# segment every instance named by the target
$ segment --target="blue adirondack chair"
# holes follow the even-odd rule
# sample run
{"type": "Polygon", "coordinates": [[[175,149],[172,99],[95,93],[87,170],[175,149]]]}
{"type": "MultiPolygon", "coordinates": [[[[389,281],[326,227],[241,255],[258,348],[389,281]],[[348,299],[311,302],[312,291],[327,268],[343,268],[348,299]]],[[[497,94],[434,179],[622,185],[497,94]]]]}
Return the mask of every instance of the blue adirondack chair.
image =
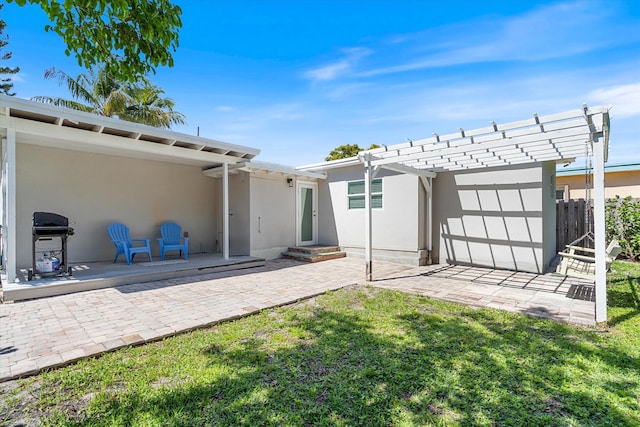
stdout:
{"type": "Polygon", "coordinates": [[[152,261],[150,243],[150,239],[131,239],[130,236],[129,229],[126,225],[119,223],[114,223],[109,225],[107,229],[109,235],[116,248],[116,254],[114,259],[114,263],[116,262],[119,255],[124,254],[128,265],[130,265],[136,253],[147,253],[150,261],[152,261]],[[134,246],[134,242],[144,242],[144,245],[134,246]]]}
{"type": "Polygon", "coordinates": [[[188,245],[189,237],[182,237],[181,226],[173,222],[165,222],[160,228],[161,235],[162,237],[157,239],[159,243],[161,260],[164,260],[166,251],[173,250],[180,250],[180,256],[184,255],[184,259],[188,260],[188,245]]]}

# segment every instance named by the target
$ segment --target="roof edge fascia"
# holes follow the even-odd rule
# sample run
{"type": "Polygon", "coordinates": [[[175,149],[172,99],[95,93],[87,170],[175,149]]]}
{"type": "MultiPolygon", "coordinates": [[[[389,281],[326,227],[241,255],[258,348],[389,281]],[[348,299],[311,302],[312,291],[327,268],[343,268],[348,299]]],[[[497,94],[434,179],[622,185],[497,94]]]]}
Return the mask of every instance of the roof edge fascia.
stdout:
{"type": "Polygon", "coordinates": [[[325,170],[338,168],[357,165],[362,163],[357,155],[349,158],[340,159],[312,164],[296,167],[297,170],[311,171],[318,170],[325,170]]]}
{"type": "Polygon", "coordinates": [[[250,160],[250,161],[244,163],[242,167],[253,169],[262,170],[270,172],[274,172],[299,176],[306,176],[310,178],[327,179],[327,174],[323,172],[306,171],[293,167],[285,165],[274,163],[250,160]]]}
{"type": "MultiPolygon", "coordinates": [[[[604,164],[604,172],[606,173],[627,172],[640,171],[640,162],[635,162],[631,163],[604,164]]],[[[559,169],[555,172],[557,176],[576,176],[585,174],[585,167],[583,166],[581,167],[576,167],[564,169],[559,169]]]]}
{"type": "MultiPolygon", "coordinates": [[[[285,175],[303,177],[313,179],[327,179],[327,174],[323,172],[307,171],[300,170],[290,166],[275,163],[256,161],[248,161],[230,167],[230,171],[236,171],[236,170],[248,172],[255,171],[265,171],[269,173],[279,173],[285,175]]],[[[222,167],[215,167],[203,170],[204,174],[211,177],[216,177],[222,173],[222,167]]]]}
{"type": "Polygon", "coordinates": [[[260,149],[216,140],[158,128],[152,126],[140,124],[123,120],[70,109],[63,107],[55,106],[21,98],[17,98],[0,94],[0,106],[24,111],[35,114],[48,116],[54,119],[64,119],[74,122],[80,122],[99,127],[111,128],[127,132],[147,135],[168,140],[175,140],[198,145],[202,145],[256,156],[260,153],[260,149]]]}

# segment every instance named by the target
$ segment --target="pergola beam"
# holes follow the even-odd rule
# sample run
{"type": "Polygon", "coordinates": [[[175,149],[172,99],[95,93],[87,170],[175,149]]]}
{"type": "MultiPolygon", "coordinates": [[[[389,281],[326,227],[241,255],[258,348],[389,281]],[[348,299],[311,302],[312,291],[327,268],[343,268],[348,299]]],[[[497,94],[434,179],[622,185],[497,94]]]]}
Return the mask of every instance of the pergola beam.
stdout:
{"type": "Polygon", "coordinates": [[[590,140],[590,134],[586,122],[582,121],[584,125],[581,129],[575,128],[546,132],[503,138],[496,138],[482,142],[466,140],[466,144],[459,141],[437,147],[433,146],[425,147],[420,151],[406,153],[402,150],[396,156],[383,155],[372,153],[377,159],[371,162],[373,166],[394,163],[401,163],[424,159],[445,158],[460,155],[467,157],[471,155],[486,152],[494,153],[502,149],[511,149],[516,148],[526,150],[537,148],[544,151],[553,150],[560,154],[564,147],[571,147],[577,139],[586,142],[590,140]]]}
{"type": "MultiPolygon", "coordinates": [[[[415,156],[404,162],[404,165],[420,169],[442,168],[438,170],[446,170],[460,167],[475,168],[526,163],[532,163],[553,160],[571,159],[584,154],[584,146],[589,137],[585,136],[584,142],[578,144],[574,141],[551,142],[548,147],[534,146],[501,146],[499,150],[491,150],[484,148],[475,150],[470,148],[467,152],[458,152],[447,156],[443,154],[431,157],[415,156]]],[[[385,160],[391,161],[391,157],[385,160]]]]}
{"type": "Polygon", "coordinates": [[[379,171],[380,167],[389,170],[397,172],[419,176],[427,178],[434,178],[437,174],[434,172],[424,170],[412,167],[404,164],[398,163],[387,163],[380,165],[374,165],[375,161],[379,159],[374,156],[366,154],[367,155],[359,155],[360,160],[365,163],[369,160],[373,166],[377,166],[373,172],[373,178],[379,171]]]}
{"type": "MultiPolygon", "coordinates": [[[[566,112],[543,116],[538,116],[534,113],[533,118],[520,121],[498,124],[491,122],[491,126],[465,131],[465,135],[467,138],[517,129],[521,128],[525,129],[529,127],[540,130],[541,123],[546,130],[551,130],[555,128],[549,126],[555,122],[562,122],[574,119],[581,120],[583,124],[586,117],[595,114],[604,113],[608,112],[610,106],[604,106],[589,108],[585,111],[584,105],[583,108],[566,112]]],[[[444,135],[439,135],[434,133],[433,137],[397,144],[369,151],[377,157],[386,157],[385,153],[400,154],[395,151],[413,147],[433,145],[450,142],[462,139],[460,132],[444,135]]],[[[569,122],[555,124],[559,128],[565,128],[570,127],[569,122]]]]}

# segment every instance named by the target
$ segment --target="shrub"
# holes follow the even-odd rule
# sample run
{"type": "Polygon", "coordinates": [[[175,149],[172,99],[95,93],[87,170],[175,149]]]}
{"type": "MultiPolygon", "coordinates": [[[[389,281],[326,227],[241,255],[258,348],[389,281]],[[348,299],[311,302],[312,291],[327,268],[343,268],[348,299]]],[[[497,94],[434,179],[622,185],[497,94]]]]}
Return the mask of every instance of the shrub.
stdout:
{"type": "Polygon", "coordinates": [[[635,200],[630,196],[623,198],[616,196],[615,198],[606,200],[606,226],[607,242],[617,238],[622,248],[621,256],[634,261],[640,260],[640,199],[635,200]]]}

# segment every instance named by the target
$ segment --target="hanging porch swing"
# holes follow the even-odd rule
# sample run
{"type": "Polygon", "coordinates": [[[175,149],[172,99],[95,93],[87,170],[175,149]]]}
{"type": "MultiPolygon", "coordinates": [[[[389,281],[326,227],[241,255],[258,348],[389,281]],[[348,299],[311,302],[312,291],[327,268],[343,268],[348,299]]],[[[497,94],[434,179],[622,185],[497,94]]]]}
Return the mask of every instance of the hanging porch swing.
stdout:
{"type": "MultiPolygon", "coordinates": [[[[591,212],[592,163],[588,141],[585,145],[585,194],[584,225],[586,233],[566,246],[564,251],[557,253],[561,258],[556,271],[558,273],[567,276],[595,280],[595,238],[592,231],[591,212]]],[[[614,239],[610,242],[605,251],[606,269],[609,270],[610,266],[620,253],[622,249],[618,241],[614,239]]]]}

